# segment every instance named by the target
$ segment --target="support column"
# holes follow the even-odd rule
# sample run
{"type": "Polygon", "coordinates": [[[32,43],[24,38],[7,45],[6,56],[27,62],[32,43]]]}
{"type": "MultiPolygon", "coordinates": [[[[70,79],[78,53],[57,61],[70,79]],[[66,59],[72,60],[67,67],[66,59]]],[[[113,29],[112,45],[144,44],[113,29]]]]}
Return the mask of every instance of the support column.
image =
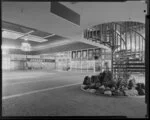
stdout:
{"type": "MultiPolygon", "coordinates": [[[[77,60],[76,63],[76,71],[78,71],[77,68],[78,67],[77,64],[77,60]]],[[[77,50],[76,52],[76,60],[77,58],[77,50]]]]}
{"type": "Polygon", "coordinates": [[[88,71],[88,66],[89,68],[88,59],[88,48],[87,51],[87,73],[88,71]]]}
{"type": "Polygon", "coordinates": [[[82,72],[82,59],[81,61],[81,74],[82,72]]]}
{"type": "Polygon", "coordinates": [[[71,53],[70,58],[70,69],[72,72],[72,51],[69,53],[71,53]]]}
{"type": "Polygon", "coordinates": [[[94,74],[96,71],[95,69],[96,65],[95,67],[95,62],[96,62],[94,58],[94,74]]]}
{"type": "MultiPolygon", "coordinates": [[[[145,65],[145,69],[146,75],[145,73],[145,78],[146,92],[145,90],[146,94],[145,100],[146,104],[147,104],[149,100],[149,24],[150,14],[149,13],[150,7],[148,6],[150,6],[149,2],[150,4],[149,0],[145,1],[147,2],[147,15],[145,17],[146,27],[145,25],[146,29],[146,34],[145,32],[146,36],[145,34],[146,37],[145,42],[145,56],[146,54],[145,59],[145,63],[146,67],[145,65]]],[[[145,116],[149,117],[149,113],[148,115],[149,111],[149,109],[147,109],[148,111],[147,110],[147,115],[145,116]]]]}
{"type": "MultiPolygon", "coordinates": [[[[135,55],[136,53],[136,43],[137,43],[136,39],[136,31],[134,35],[135,35],[134,38],[135,36],[135,55]]],[[[135,25],[136,26],[137,26],[136,22],[135,25]]]]}

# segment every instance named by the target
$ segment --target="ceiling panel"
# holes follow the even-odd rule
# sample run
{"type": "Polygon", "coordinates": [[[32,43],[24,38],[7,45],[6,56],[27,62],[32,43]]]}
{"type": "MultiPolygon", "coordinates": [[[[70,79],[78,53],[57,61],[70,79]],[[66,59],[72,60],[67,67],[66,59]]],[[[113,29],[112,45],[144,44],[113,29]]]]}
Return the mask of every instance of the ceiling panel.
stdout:
{"type": "Polygon", "coordinates": [[[16,39],[22,36],[24,34],[18,33],[7,31],[3,31],[2,33],[2,37],[5,38],[12,39],[16,39]]]}
{"type": "Polygon", "coordinates": [[[49,41],[43,38],[37,37],[39,36],[27,35],[29,36],[22,37],[22,39],[26,39],[31,41],[40,42],[44,42],[49,41]]]}
{"type": "Polygon", "coordinates": [[[40,37],[44,37],[49,36],[54,34],[46,32],[45,32],[32,28],[31,28],[24,26],[12,23],[4,21],[2,21],[2,28],[8,30],[17,32],[22,33],[27,33],[33,31],[33,32],[29,34],[40,37]]]}
{"type": "Polygon", "coordinates": [[[57,35],[54,35],[54,36],[46,38],[46,40],[47,38],[49,42],[55,42],[63,40],[67,40],[68,38],[57,35]]]}
{"type": "Polygon", "coordinates": [[[45,37],[53,34],[51,33],[44,32],[37,30],[36,30],[32,33],[30,34],[33,35],[41,37],[45,37]]]}
{"type": "Polygon", "coordinates": [[[14,46],[19,47],[20,46],[22,41],[18,40],[18,41],[12,39],[4,38],[2,40],[2,45],[7,46],[14,46]]]}
{"type": "Polygon", "coordinates": [[[46,45],[50,43],[53,43],[68,39],[68,38],[60,36],[61,35],[57,35],[50,33],[41,31],[33,28],[29,28],[25,26],[21,26],[16,24],[4,21],[2,21],[3,26],[2,27],[3,31],[2,35],[3,39],[3,43],[11,45],[12,43],[12,45],[16,44],[17,45],[21,45],[21,41],[22,42],[26,39],[28,39],[28,42],[32,45],[30,46],[46,45]],[[30,34],[26,34],[29,33],[30,31],[31,33],[30,34]],[[15,40],[12,39],[17,39],[15,40]],[[5,40],[6,42],[4,42],[5,40]],[[34,31],[32,32],[31,31],[34,31]],[[24,35],[26,36],[23,36],[24,35]],[[20,37],[22,38],[19,38],[20,37]],[[6,40],[7,38],[7,41],[6,40]]]}
{"type": "Polygon", "coordinates": [[[18,32],[25,33],[30,32],[32,30],[34,30],[26,27],[24,27],[20,25],[8,22],[4,21],[2,21],[2,28],[5,29],[6,29],[18,32]]]}
{"type": "MultiPolygon", "coordinates": [[[[12,40],[14,39],[3,38],[2,41],[2,45],[6,45],[15,46],[19,47],[17,46],[21,46],[21,43],[25,41],[22,39],[12,40]]],[[[32,46],[40,45],[40,42],[30,41],[28,41],[31,45],[32,46]]]]}

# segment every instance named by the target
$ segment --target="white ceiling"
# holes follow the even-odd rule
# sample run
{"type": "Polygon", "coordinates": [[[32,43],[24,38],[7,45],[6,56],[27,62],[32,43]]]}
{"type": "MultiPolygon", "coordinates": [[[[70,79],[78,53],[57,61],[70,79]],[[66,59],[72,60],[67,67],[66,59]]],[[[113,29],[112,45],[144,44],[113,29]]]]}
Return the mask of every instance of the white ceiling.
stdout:
{"type": "Polygon", "coordinates": [[[2,33],[2,37],[5,38],[12,39],[16,39],[22,36],[23,34],[10,31],[3,31],[2,33]]]}
{"type": "Polygon", "coordinates": [[[103,3],[105,2],[79,2],[75,4],[70,4],[70,2],[60,2],[76,12],[80,14],[81,19],[80,26],[78,26],[51,13],[50,10],[50,2],[2,2],[2,20],[14,23],[33,28],[46,32],[57,34],[66,37],[70,38],[70,40],[77,41],[82,41],[83,38],[82,33],[85,28],[89,27],[106,22],[119,21],[123,21],[128,20],[128,22],[130,17],[132,21],[146,22],[145,21],[145,15],[143,11],[146,9],[146,4],[142,2],[138,1],[132,1],[128,2],[114,2],[116,3],[109,2],[103,3]]]}
{"type": "Polygon", "coordinates": [[[48,41],[48,40],[41,37],[36,36],[32,35],[28,34],[30,35],[23,36],[26,34],[18,32],[9,30],[3,30],[2,35],[3,38],[14,39],[15,40],[21,37],[22,39],[31,41],[42,42],[48,41]]]}

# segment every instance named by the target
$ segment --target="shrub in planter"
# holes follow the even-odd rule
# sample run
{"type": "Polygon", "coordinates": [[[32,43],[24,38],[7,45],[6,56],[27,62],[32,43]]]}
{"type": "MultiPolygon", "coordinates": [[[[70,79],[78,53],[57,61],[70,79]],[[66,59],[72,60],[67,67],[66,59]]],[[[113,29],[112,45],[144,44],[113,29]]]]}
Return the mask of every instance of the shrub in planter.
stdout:
{"type": "Polygon", "coordinates": [[[116,86],[119,90],[120,89],[123,87],[127,87],[128,85],[127,80],[123,78],[118,78],[117,83],[116,81],[116,86]]]}
{"type": "Polygon", "coordinates": [[[101,85],[101,83],[100,82],[96,82],[95,87],[97,90],[101,85]]]}
{"type": "Polygon", "coordinates": [[[133,79],[129,81],[128,85],[128,89],[131,89],[136,87],[136,84],[135,79],[133,79]]]}
{"type": "Polygon", "coordinates": [[[125,96],[124,91],[120,90],[118,93],[118,96],[125,96]]]}
{"type": "Polygon", "coordinates": [[[99,80],[102,85],[103,83],[103,81],[105,76],[105,72],[103,72],[99,74],[98,77],[99,80]]]}
{"type": "Polygon", "coordinates": [[[105,73],[105,75],[103,81],[105,83],[109,82],[107,81],[112,81],[112,72],[110,71],[106,71],[108,72],[104,71],[105,73]]]}
{"type": "Polygon", "coordinates": [[[145,87],[144,83],[141,83],[141,88],[144,89],[145,89],[145,87]]]}
{"type": "Polygon", "coordinates": [[[94,82],[96,83],[101,81],[99,80],[98,76],[94,76],[94,82]]]}
{"type": "Polygon", "coordinates": [[[116,83],[116,87],[119,88],[121,84],[122,78],[118,78],[117,82],[116,83]]]}
{"type": "Polygon", "coordinates": [[[95,81],[95,76],[91,76],[91,81],[89,82],[94,83],[95,81]]]}
{"type": "Polygon", "coordinates": [[[143,89],[139,89],[137,90],[139,95],[145,95],[145,90],[143,89]]]}
{"type": "Polygon", "coordinates": [[[106,85],[105,83],[105,86],[110,88],[115,87],[116,89],[117,85],[116,87],[116,82],[114,81],[108,81],[106,85]]]}
{"type": "Polygon", "coordinates": [[[85,76],[83,83],[83,85],[90,85],[90,77],[89,76],[85,76]]]}
{"type": "Polygon", "coordinates": [[[122,85],[119,89],[119,90],[124,91],[124,90],[128,90],[128,88],[127,87],[122,85]]]}
{"type": "Polygon", "coordinates": [[[111,90],[113,92],[117,89],[114,87],[112,87],[111,90]]]}
{"type": "Polygon", "coordinates": [[[136,86],[137,84],[136,89],[145,89],[145,87],[144,83],[137,83],[136,86]]]}
{"type": "Polygon", "coordinates": [[[105,90],[101,88],[97,89],[95,93],[98,94],[104,94],[104,92],[105,90]]]}
{"type": "Polygon", "coordinates": [[[120,90],[116,90],[112,92],[112,95],[115,96],[124,96],[124,92],[120,90]]]}
{"type": "Polygon", "coordinates": [[[146,87],[142,85],[145,85],[142,83],[137,83],[136,90],[137,90],[139,95],[145,95],[145,89],[142,89],[146,87]]]}
{"type": "Polygon", "coordinates": [[[97,76],[91,76],[91,78],[90,89],[98,89],[99,88],[101,84],[97,76]]]}
{"type": "Polygon", "coordinates": [[[89,86],[89,89],[96,89],[96,84],[95,83],[91,83],[89,86]]]}
{"type": "Polygon", "coordinates": [[[114,96],[118,96],[118,92],[119,91],[115,90],[113,91],[112,92],[113,97],[114,96]]]}

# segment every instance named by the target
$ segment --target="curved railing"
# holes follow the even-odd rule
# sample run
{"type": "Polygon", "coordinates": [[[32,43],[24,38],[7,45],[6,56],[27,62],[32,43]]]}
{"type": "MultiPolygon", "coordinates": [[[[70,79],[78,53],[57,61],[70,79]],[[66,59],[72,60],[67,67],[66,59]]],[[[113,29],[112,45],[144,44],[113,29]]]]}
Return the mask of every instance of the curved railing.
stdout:
{"type": "Polygon", "coordinates": [[[92,27],[91,29],[86,29],[84,32],[84,38],[91,41],[105,45],[110,48],[111,48],[112,52],[112,71],[115,73],[117,73],[117,71],[122,71],[126,70],[132,72],[144,72],[145,68],[145,53],[144,55],[145,47],[145,40],[144,36],[140,33],[145,28],[144,24],[136,22],[126,21],[128,22],[115,22],[107,23],[92,27]]]}

